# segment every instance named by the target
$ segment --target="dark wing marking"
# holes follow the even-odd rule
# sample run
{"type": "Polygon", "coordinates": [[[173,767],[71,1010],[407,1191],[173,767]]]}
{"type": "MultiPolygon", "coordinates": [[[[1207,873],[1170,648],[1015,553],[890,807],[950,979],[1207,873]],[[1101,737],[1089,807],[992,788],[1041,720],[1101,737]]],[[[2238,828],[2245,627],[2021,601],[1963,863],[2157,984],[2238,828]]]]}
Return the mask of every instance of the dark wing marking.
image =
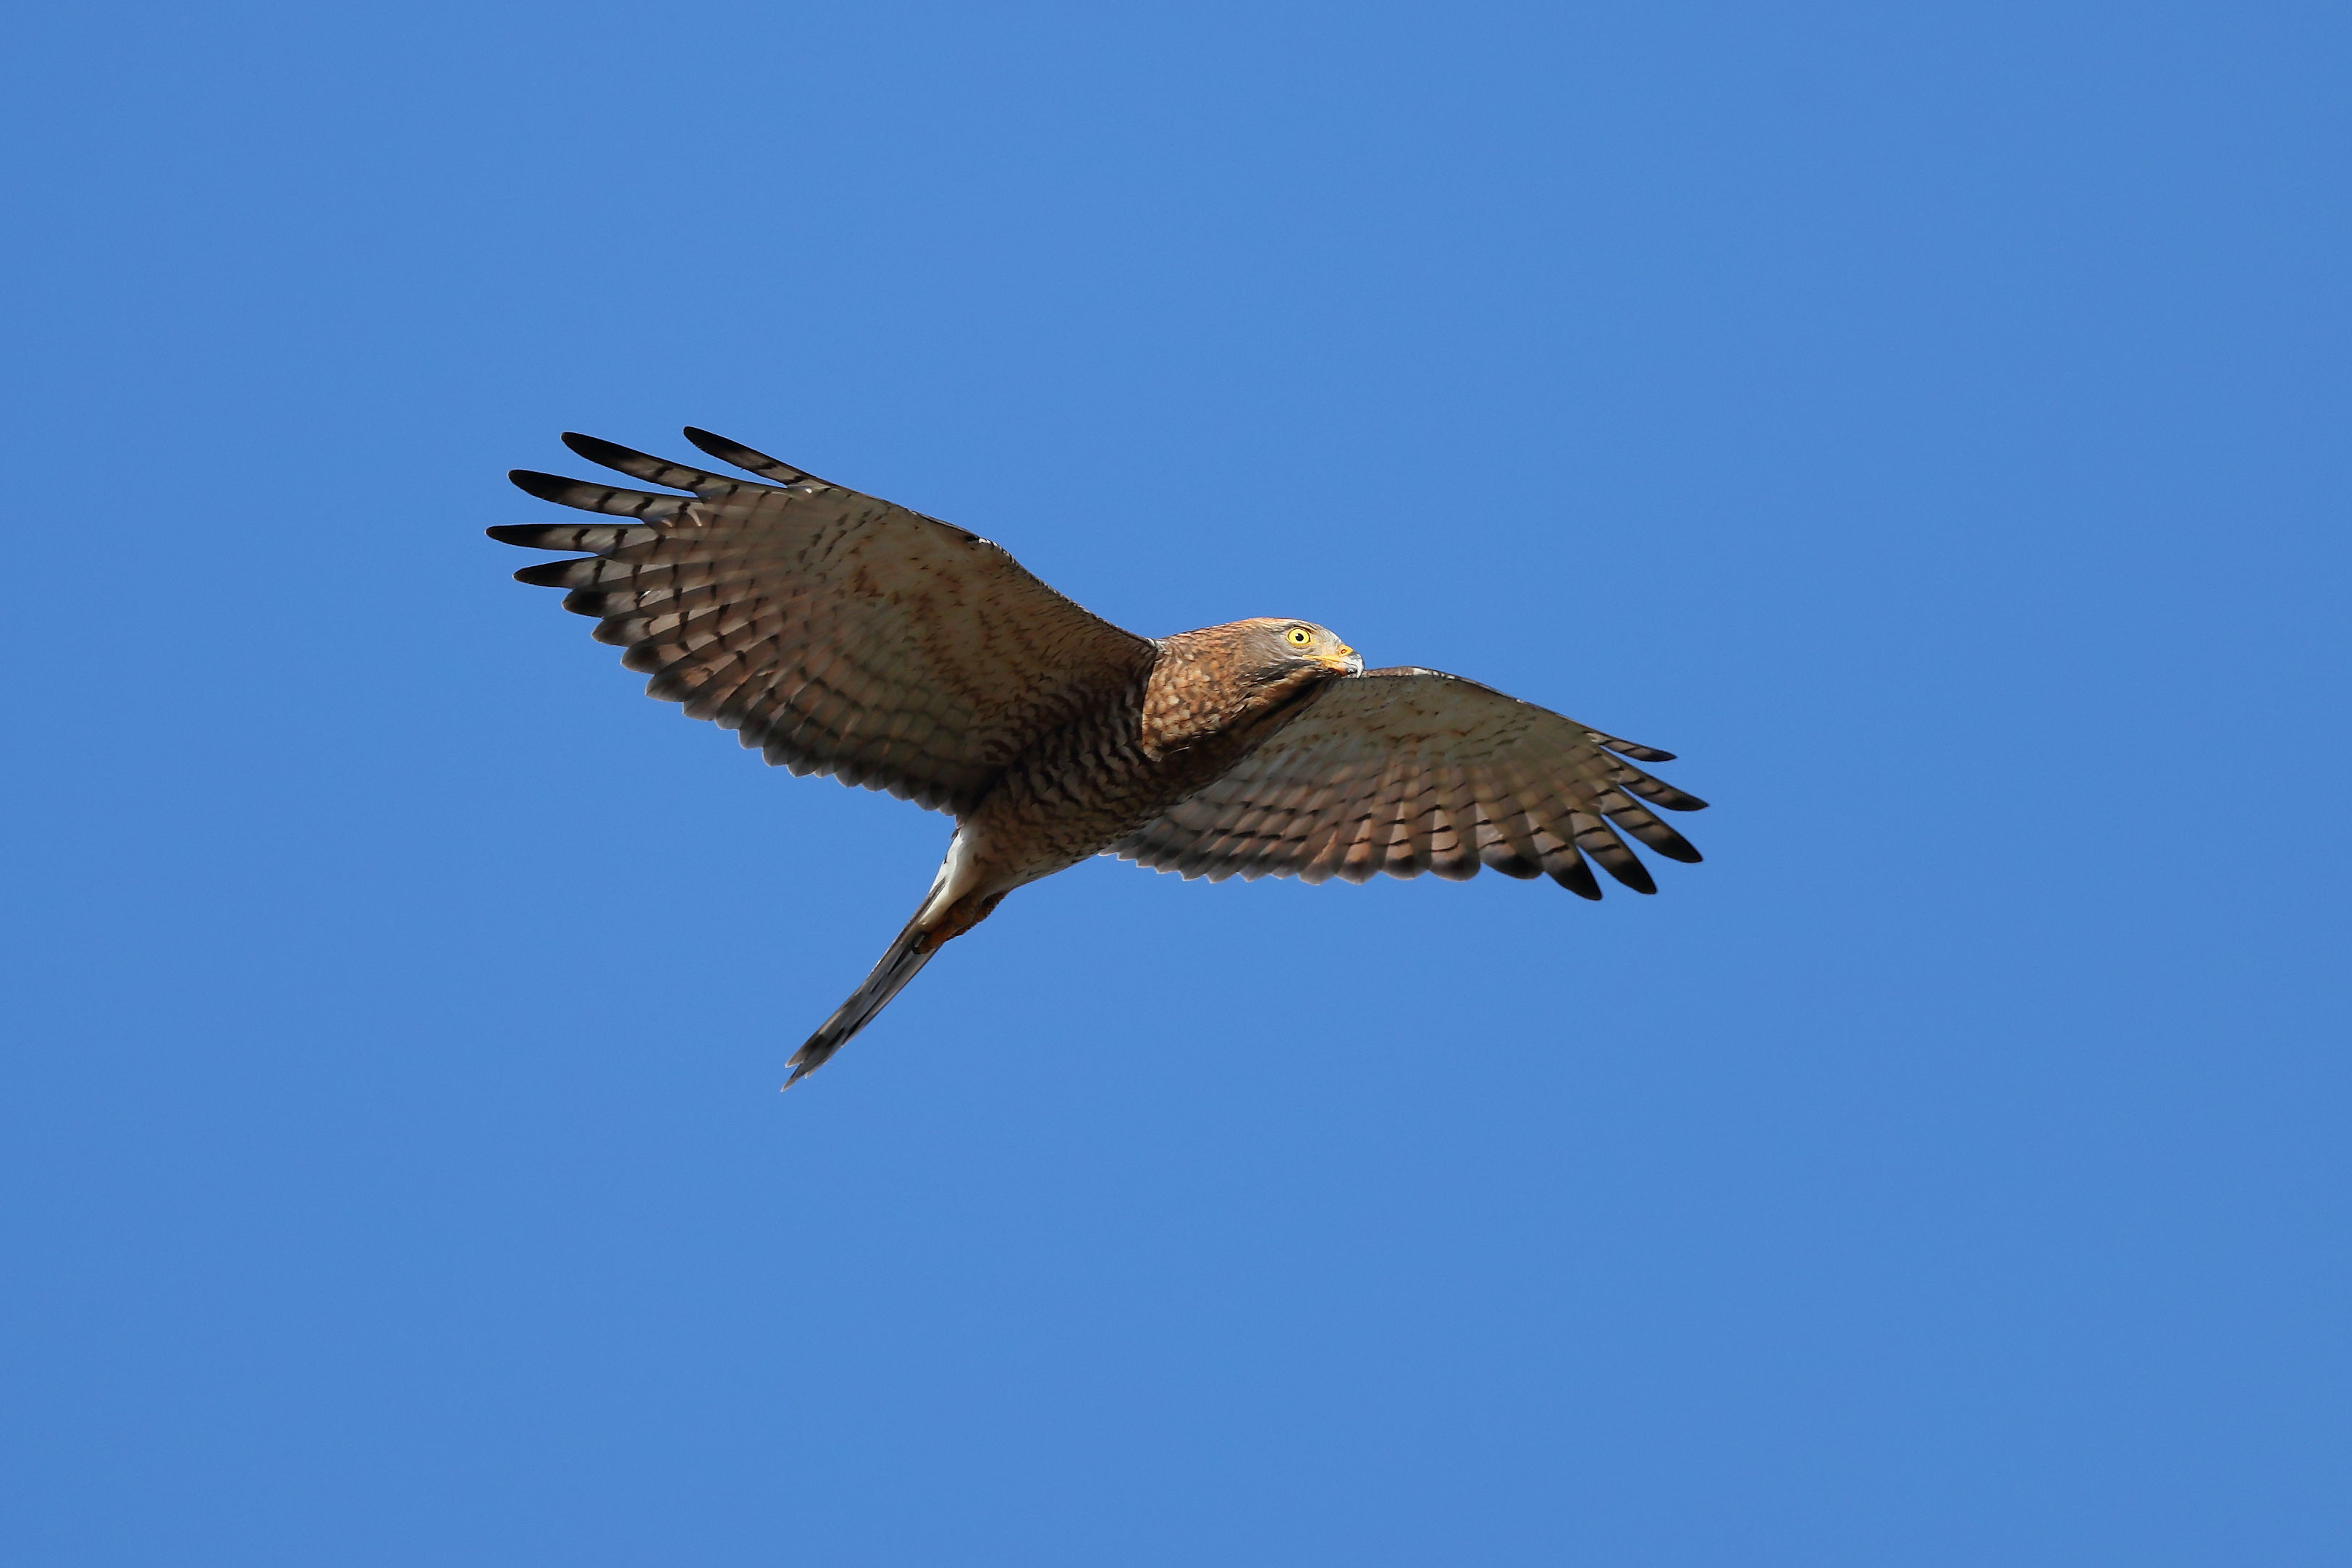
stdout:
{"type": "Polygon", "coordinates": [[[511,479],[534,496],[621,520],[611,525],[546,524],[491,528],[490,536],[515,545],[594,552],[518,571],[521,582],[568,589],[565,608],[598,618],[597,639],[625,647],[624,665],[650,675],[647,692],[740,732],[742,742],[797,773],[820,773],[960,814],[970,809],[1004,764],[1044,733],[1128,693],[1149,673],[1153,645],[1096,616],[1042,583],[995,544],[897,505],[838,487],[733,443],[689,430],[698,447],[775,482],[722,477],[578,435],[564,437],[575,452],[635,479],[692,492],[667,495],[520,470],[511,479]]]}
{"type": "Polygon", "coordinates": [[[1601,896],[1587,858],[1637,891],[1655,891],[1650,872],[1620,835],[1626,833],[1666,858],[1696,863],[1700,854],[1648,808],[1695,811],[1706,804],[1633,767],[1621,753],[1654,761],[1670,755],[1619,740],[1480,684],[1424,668],[1393,668],[1331,681],[1296,719],[1217,781],[1113,847],[1110,852],[1156,868],[1215,879],[1272,875],[1362,881],[1376,874],[1469,879],[1482,865],[1520,879],[1545,874],[1588,899],[1601,896]]]}

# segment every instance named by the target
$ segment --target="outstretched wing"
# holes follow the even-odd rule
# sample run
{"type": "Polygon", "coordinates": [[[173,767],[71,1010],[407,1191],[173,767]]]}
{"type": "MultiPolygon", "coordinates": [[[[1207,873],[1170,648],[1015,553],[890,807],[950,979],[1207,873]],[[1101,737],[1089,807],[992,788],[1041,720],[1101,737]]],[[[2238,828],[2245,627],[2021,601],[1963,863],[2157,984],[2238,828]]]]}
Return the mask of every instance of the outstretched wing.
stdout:
{"type": "Polygon", "coordinates": [[[1000,547],[968,531],[823,480],[752,450],[689,427],[685,435],[699,447],[770,482],[716,476],[577,434],[563,437],[574,452],[635,479],[692,493],[659,494],[517,469],[512,481],[537,497],[612,517],[610,523],[507,526],[488,531],[508,544],[593,553],[521,569],[520,582],[569,589],[564,607],[600,619],[594,637],[625,648],[624,665],[652,676],[646,692],[740,732],[742,743],[796,773],[820,773],[960,814],[970,809],[1003,765],[1041,735],[1126,693],[1149,674],[1153,645],[1100,619],[1040,582],[1000,547]]]}
{"type": "Polygon", "coordinates": [[[1673,754],[1635,745],[1470,680],[1419,668],[1391,668],[1330,681],[1302,713],[1227,773],[1108,851],[1151,868],[1215,879],[1295,875],[1313,883],[1336,876],[1360,883],[1377,873],[1468,879],[1483,865],[1523,879],[1544,874],[1589,899],[1601,896],[1585,856],[1636,891],[1654,892],[1654,881],[1618,829],[1673,859],[1697,862],[1700,854],[1648,808],[1695,811],[1706,804],[1649,775],[1624,760],[1669,761],[1673,754]]]}

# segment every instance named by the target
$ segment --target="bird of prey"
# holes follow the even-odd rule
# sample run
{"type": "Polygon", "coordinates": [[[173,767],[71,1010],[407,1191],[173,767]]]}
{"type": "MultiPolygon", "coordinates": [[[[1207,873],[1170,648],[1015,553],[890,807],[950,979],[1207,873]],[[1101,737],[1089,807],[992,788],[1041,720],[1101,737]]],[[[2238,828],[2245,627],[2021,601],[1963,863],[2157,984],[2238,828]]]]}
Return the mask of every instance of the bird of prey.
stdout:
{"type": "Polygon", "coordinates": [[[686,438],[757,481],[707,472],[577,434],[562,437],[575,454],[671,494],[516,469],[509,478],[529,494],[608,519],[490,528],[501,542],[579,554],[517,571],[521,583],[568,589],[564,608],[596,618],[595,638],[624,648],[623,665],[650,676],[647,692],[728,729],[795,774],[822,773],[951,814],[958,825],[929,893],[867,977],[792,1058],[787,1088],[819,1067],[881,1010],[943,944],[986,918],[1010,891],[1101,853],[1193,877],[1473,877],[1482,867],[1601,898],[1588,858],[1630,889],[1654,893],[1654,882],[1621,832],[1676,861],[1701,857],[1649,807],[1691,812],[1706,804],[1632,765],[1672,758],[1467,679],[1412,666],[1374,669],[1319,623],[1262,617],[1151,639],[1122,630],[1062,596],[978,534],[833,483],[691,426],[686,438]]]}

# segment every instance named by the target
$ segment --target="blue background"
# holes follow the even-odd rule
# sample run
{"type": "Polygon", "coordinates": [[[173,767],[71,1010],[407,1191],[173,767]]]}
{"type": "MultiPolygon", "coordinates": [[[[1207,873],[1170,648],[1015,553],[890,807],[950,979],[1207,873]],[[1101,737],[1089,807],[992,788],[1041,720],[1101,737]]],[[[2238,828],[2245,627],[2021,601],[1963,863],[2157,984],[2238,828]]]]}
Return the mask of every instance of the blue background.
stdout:
{"type": "Polygon", "coordinates": [[[2352,19],[2321,4],[1000,6],[86,5],[19,12],[4,78],[10,655],[4,1554],[24,1564],[2305,1564],[2349,1559],[2344,688],[2352,19]],[[1015,897],[808,1087],[777,1097],[785,1055],[857,980],[928,885],[948,824],[889,798],[791,778],[656,702],[480,529],[560,514],[506,486],[509,466],[583,470],[554,440],[567,427],[679,456],[689,421],[983,532],[1097,612],[1152,635],[1259,613],[1319,618],[1379,662],[1451,668],[1682,755],[1706,864],[1591,907],[1546,883],[1195,884],[1098,860],[1015,897]]]}

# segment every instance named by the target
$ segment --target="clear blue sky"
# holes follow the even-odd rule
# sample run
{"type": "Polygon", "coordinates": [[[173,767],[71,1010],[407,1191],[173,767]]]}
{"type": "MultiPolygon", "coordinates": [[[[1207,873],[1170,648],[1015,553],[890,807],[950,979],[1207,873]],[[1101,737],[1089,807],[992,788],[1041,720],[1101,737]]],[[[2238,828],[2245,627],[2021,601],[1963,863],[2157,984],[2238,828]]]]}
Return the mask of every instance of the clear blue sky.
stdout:
{"type": "Polygon", "coordinates": [[[2326,1564],[2352,1559],[2345,700],[2352,18],[2319,4],[1570,5],[248,5],[21,11],[5,69],[8,538],[18,584],[9,732],[2,1556],[25,1565],[1631,1565],[2326,1564]],[[888,798],[786,775],[656,702],[480,530],[553,514],[505,484],[509,466],[576,470],[562,428],[676,453],[692,422],[981,531],[1098,613],[1153,635],[1260,613],[1323,620],[1375,661],[1454,669],[1680,754],[1707,862],[1592,907],[1548,884],[1206,885],[1097,861],[1014,897],[806,1089],[777,1097],[784,1057],[863,973],[929,881],[948,824],[888,798]]]}

